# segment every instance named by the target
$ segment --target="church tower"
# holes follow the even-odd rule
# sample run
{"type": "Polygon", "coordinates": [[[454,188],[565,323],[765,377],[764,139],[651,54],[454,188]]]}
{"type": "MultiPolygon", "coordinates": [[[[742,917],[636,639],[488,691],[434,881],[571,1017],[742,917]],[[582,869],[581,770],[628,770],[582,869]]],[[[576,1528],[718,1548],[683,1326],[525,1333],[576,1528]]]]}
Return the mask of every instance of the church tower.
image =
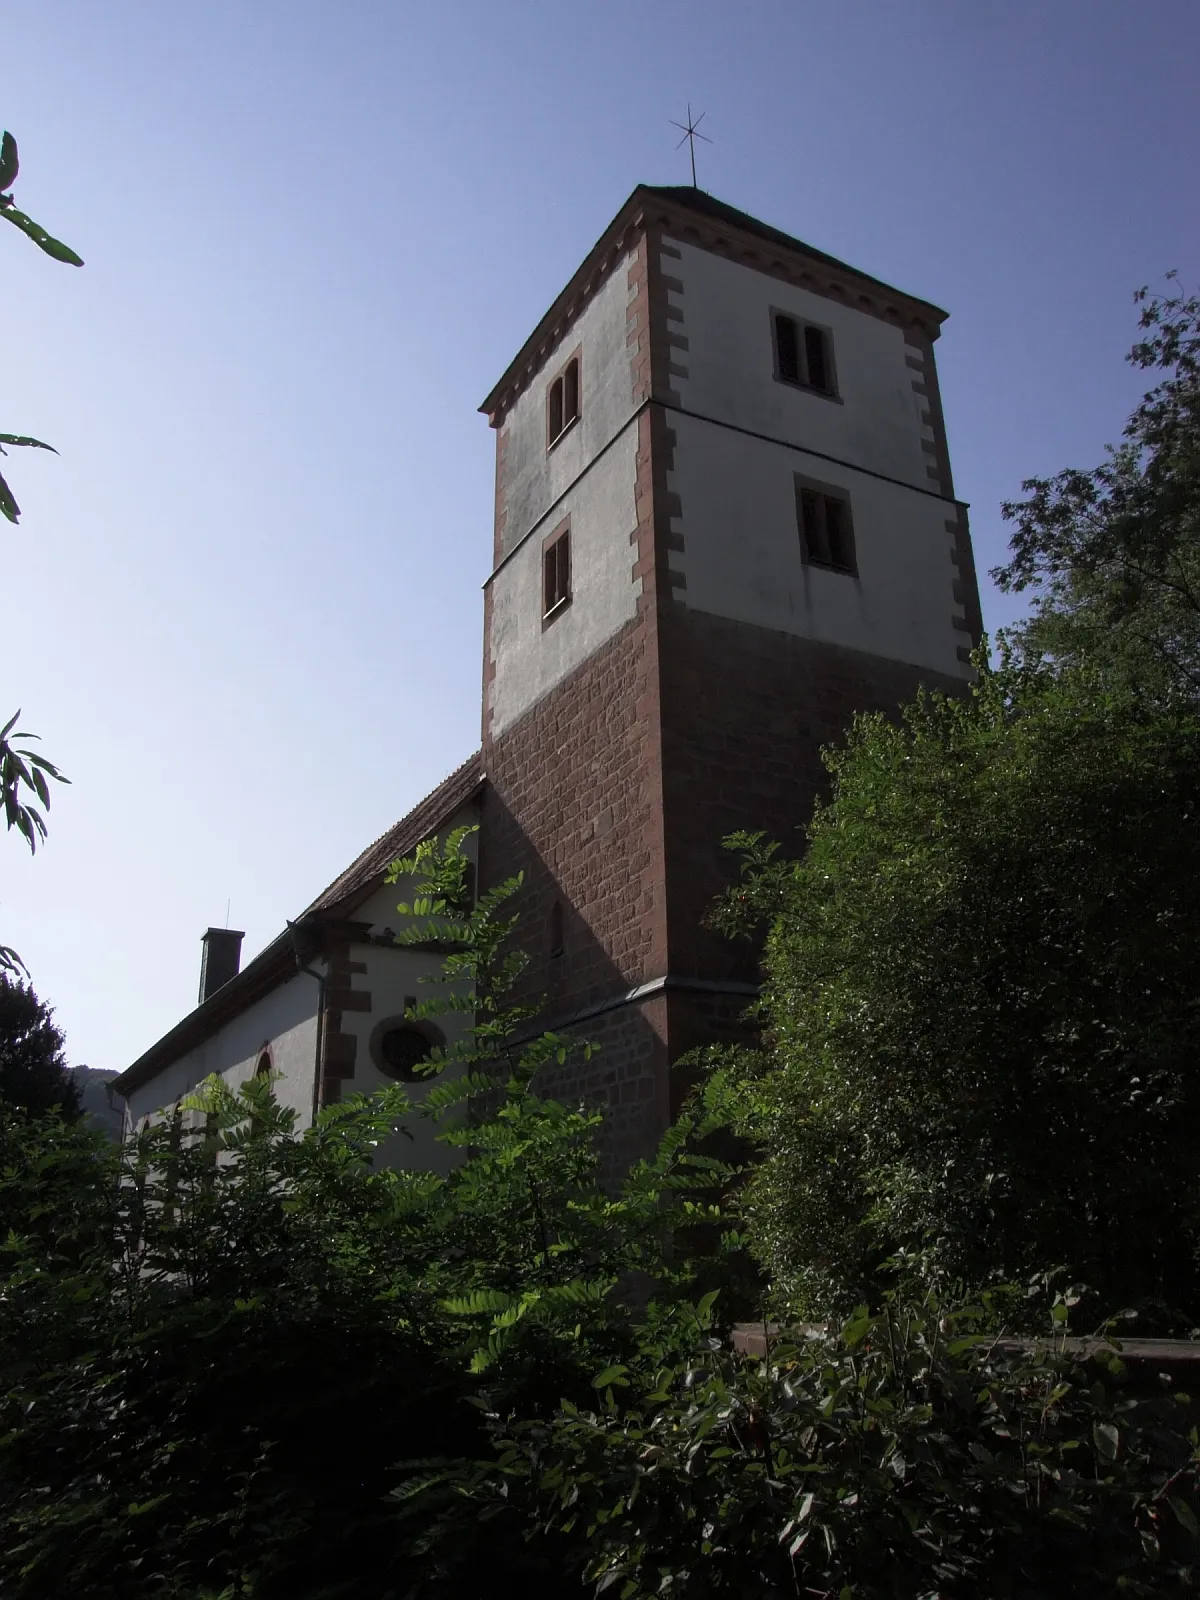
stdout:
{"type": "Polygon", "coordinates": [[[481,875],[484,885],[523,869],[522,938],[532,957],[528,984],[549,999],[547,1021],[599,1042],[601,1051],[553,1091],[605,1097],[616,1162],[651,1150],[672,1112],[671,1062],[732,1026],[754,989],[754,957],[703,927],[703,918],[733,867],[720,841],[737,828],[762,829],[793,850],[825,777],[818,755],[860,709],[894,710],[922,685],[962,688],[981,623],[965,506],[955,501],[932,347],[946,314],[691,188],[636,188],[482,405],[497,436],[494,566],[485,588],[481,875]]]}

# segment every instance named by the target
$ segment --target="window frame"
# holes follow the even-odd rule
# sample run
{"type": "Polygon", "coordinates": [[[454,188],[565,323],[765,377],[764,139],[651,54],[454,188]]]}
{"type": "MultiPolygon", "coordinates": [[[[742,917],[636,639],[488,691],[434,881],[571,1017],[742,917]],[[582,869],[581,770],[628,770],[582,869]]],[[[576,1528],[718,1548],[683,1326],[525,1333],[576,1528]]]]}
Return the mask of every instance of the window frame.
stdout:
{"type": "Polygon", "coordinates": [[[565,360],[547,385],[545,402],[546,422],[546,450],[548,454],[554,450],[561,440],[577,426],[582,416],[582,346],[578,346],[565,360]],[[568,371],[574,363],[575,369],[575,412],[570,417],[566,417],[567,381],[568,371]],[[552,425],[553,399],[554,391],[561,386],[562,419],[556,432],[552,425]]]}
{"type": "Polygon", "coordinates": [[[796,471],[793,475],[796,522],[802,563],[813,569],[858,579],[857,546],[850,492],[847,488],[812,478],[796,471]],[[832,500],[840,504],[843,521],[842,535],[849,561],[845,565],[815,558],[811,553],[802,500],[802,496],[805,492],[819,496],[824,501],[832,500]]]}
{"type": "Polygon", "coordinates": [[[424,1019],[414,1019],[409,1014],[411,997],[405,996],[405,1008],[403,1012],[384,1017],[373,1027],[368,1043],[368,1051],[372,1064],[380,1076],[391,1082],[418,1084],[431,1081],[431,1075],[417,1072],[408,1077],[396,1073],[387,1062],[384,1052],[384,1041],[389,1032],[398,1031],[423,1038],[429,1051],[445,1048],[446,1038],[441,1029],[424,1019]]]}
{"type": "MultiPolygon", "coordinates": [[[[541,616],[543,630],[552,624],[570,606],[573,596],[573,566],[570,537],[572,524],[568,516],[543,538],[539,571],[541,616]],[[565,544],[566,574],[565,588],[560,589],[561,573],[556,569],[553,597],[547,580],[549,556],[565,544]]],[[[561,556],[556,556],[556,562],[561,562],[561,556]]]]}
{"type": "Polygon", "coordinates": [[[782,307],[770,306],[769,311],[769,329],[771,345],[774,381],[790,389],[797,390],[840,404],[844,402],[839,390],[833,331],[831,327],[782,307]],[[797,338],[797,363],[802,376],[796,380],[781,374],[777,318],[784,318],[795,326],[797,338]],[[822,337],[829,388],[821,388],[808,381],[808,359],[804,336],[806,330],[813,330],[822,337]]]}

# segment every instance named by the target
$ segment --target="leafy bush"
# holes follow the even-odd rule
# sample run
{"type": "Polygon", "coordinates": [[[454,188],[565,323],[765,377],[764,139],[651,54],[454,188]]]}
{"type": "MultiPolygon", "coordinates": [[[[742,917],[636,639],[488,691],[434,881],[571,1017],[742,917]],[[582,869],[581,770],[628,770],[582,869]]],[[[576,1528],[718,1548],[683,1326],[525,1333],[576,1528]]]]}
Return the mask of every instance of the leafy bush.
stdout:
{"type": "Polygon", "coordinates": [[[506,885],[468,912],[455,895],[462,864],[459,838],[412,863],[428,880],[416,927],[458,947],[450,975],[477,972],[482,1000],[477,1032],[433,1065],[466,1072],[414,1099],[401,1086],[329,1107],[303,1135],[261,1079],[233,1091],[216,1082],[117,1154],[100,1138],[56,1119],[0,1119],[0,1293],[0,1591],[12,1597],[235,1594],[298,1597],[494,1591],[496,1573],[522,1593],[549,1561],[514,1532],[507,1549],[465,1528],[452,1551],[436,1547],[387,1492],[398,1483],[423,1479],[425,1457],[487,1453],[485,1422],[471,1400],[484,1374],[491,1392],[526,1415],[549,1414],[561,1396],[586,1398],[594,1371],[636,1350],[634,1284],[652,1281],[660,1303],[682,1300],[715,1260],[693,1269],[684,1247],[688,1228],[720,1220],[707,1194],[727,1173],[693,1148],[712,1118],[699,1100],[655,1159],[636,1168],[616,1195],[600,1186],[596,1110],[540,1099],[537,1070],[583,1045],[548,1036],[516,1048],[502,994],[519,969],[504,956],[506,885]],[[376,1168],[377,1146],[414,1116],[431,1117],[465,1159],[446,1177],[376,1168]]]}
{"type": "Polygon", "coordinates": [[[1200,720],[1181,705],[1156,709],[1084,676],[1005,667],[985,672],[968,701],[931,697],[910,710],[899,728],[876,716],[859,720],[845,748],[828,756],[836,795],[814,820],[804,861],[788,864],[750,838],[746,880],[727,905],[726,923],[767,915],[764,1055],[744,1058],[743,1124],[764,1151],[748,1200],[753,1233],[788,1314],[817,1316],[879,1296],[898,1252],[918,1253],[968,1286],[1020,1278],[1059,1263],[1095,1290],[1105,1310],[1138,1303],[1164,1330],[1200,1321],[1197,1250],[1200,1239],[1200,1079],[1195,1070],[1200,1031],[1194,984],[1200,956],[1194,885],[1200,878],[1200,720]]]}
{"type": "Polygon", "coordinates": [[[859,1306],[836,1334],[778,1341],[760,1363],[737,1358],[717,1337],[708,1339],[685,1364],[665,1364],[649,1339],[639,1366],[596,1376],[600,1396],[587,1408],[564,1404],[549,1421],[492,1414],[499,1467],[460,1484],[474,1513],[528,1518],[532,1536],[564,1540],[565,1569],[623,1600],[807,1595],[859,1600],[1020,1596],[1024,1599],[1194,1593],[1200,1458],[1187,1395],[1133,1396],[1119,1354],[1089,1368],[1053,1341],[1025,1346],[995,1336],[997,1306],[949,1309],[929,1294],[914,1300],[889,1296],[878,1317],[859,1306]]]}

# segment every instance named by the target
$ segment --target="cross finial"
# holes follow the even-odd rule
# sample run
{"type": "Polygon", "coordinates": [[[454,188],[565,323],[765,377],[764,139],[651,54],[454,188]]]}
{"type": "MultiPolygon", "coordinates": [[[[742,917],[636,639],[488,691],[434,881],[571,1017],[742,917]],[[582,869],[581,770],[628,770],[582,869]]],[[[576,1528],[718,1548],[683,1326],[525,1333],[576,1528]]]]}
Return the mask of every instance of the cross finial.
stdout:
{"type": "Polygon", "coordinates": [[[682,130],[683,136],[676,146],[680,148],[684,142],[688,142],[691,163],[692,185],[698,187],[696,173],[694,143],[697,138],[705,142],[712,142],[708,137],[698,132],[698,125],[706,113],[702,112],[693,120],[689,102],[687,109],[687,125],[671,120],[671,125],[682,130]]]}

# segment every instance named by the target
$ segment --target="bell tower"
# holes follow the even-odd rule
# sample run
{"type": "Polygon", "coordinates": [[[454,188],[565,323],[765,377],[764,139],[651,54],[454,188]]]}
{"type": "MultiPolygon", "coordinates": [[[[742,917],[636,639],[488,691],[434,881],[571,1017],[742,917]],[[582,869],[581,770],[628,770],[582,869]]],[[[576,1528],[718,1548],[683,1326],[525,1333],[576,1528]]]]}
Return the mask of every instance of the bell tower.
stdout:
{"type": "Polygon", "coordinates": [[[484,884],[523,869],[522,937],[531,956],[529,988],[548,997],[548,1023],[598,1041],[602,1050],[554,1092],[604,1096],[617,1164],[651,1150],[671,1114],[671,1061],[734,1026],[756,984],[752,959],[702,926],[731,866],[720,840],[737,828],[761,829],[792,847],[824,782],[819,753],[861,709],[893,711],[922,685],[962,689],[981,622],[965,507],[954,497],[932,345],[946,315],[692,188],[636,188],[482,405],[497,436],[494,565],[485,588],[481,873],[484,884]]]}

